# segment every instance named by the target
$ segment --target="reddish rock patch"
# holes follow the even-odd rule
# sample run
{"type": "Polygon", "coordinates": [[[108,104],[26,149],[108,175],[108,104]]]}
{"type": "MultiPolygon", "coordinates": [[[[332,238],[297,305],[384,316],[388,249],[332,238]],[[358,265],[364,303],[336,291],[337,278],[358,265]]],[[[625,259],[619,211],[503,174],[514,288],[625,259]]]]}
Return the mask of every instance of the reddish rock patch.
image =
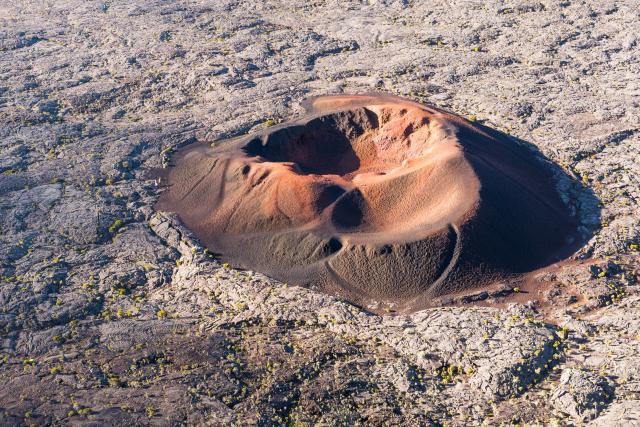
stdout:
{"type": "Polygon", "coordinates": [[[329,96],[309,100],[305,117],[263,131],[222,142],[213,147],[198,143],[180,150],[166,176],[167,184],[157,208],[176,212],[184,222],[211,249],[236,266],[253,269],[289,283],[317,288],[365,306],[380,302],[406,310],[429,306],[437,296],[477,289],[514,275],[531,271],[569,255],[576,224],[556,193],[552,173],[540,156],[503,135],[446,112],[394,96],[329,96]]]}

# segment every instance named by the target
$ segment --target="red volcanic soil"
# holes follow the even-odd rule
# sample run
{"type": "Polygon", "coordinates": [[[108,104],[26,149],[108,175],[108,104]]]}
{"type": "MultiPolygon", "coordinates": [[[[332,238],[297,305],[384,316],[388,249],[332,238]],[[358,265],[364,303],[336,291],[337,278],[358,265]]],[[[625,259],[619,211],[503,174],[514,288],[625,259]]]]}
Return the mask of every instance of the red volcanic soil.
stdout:
{"type": "Polygon", "coordinates": [[[504,136],[449,113],[395,96],[327,96],[307,101],[307,114],[302,118],[252,134],[219,143],[215,148],[198,143],[179,151],[166,177],[167,183],[156,208],[175,212],[206,246],[236,266],[250,268],[289,283],[317,288],[365,306],[377,301],[408,310],[431,305],[436,297],[477,289],[524,272],[531,271],[566,256],[576,225],[557,194],[550,168],[535,153],[504,136]]]}

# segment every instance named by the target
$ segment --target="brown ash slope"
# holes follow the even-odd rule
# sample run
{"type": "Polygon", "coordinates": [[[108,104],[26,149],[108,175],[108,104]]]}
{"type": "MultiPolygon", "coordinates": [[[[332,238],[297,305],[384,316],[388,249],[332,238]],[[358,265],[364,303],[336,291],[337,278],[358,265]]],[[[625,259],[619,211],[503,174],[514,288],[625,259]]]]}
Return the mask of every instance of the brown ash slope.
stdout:
{"type": "Polygon", "coordinates": [[[166,178],[166,187],[157,208],[176,212],[210,249],[235,265],[260,271],[285,282],[318,288],[362,305],[378,300],[413,309],[430,305],[432,297],[479,288],[514,274],[528,272],[569,255],[576,232],[576,222],[560,198],[551,169],[533,151],[498,133],[483,129],[451,113],[388,95],[343,96],[318,97],[307,102],[308,113],[301,118],[260,132],[213,144],[196,144],[177,154],[166,178]]]}

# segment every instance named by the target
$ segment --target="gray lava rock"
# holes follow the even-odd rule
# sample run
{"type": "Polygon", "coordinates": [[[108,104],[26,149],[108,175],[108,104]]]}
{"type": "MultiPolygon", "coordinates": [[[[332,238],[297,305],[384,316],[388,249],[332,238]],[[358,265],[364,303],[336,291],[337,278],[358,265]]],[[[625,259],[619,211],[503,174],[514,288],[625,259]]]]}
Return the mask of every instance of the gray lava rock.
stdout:
{"type": "Polygon", "coordinates": [[[569,368],[563,371],[560,379],[560,383],[551,396],[551,402],[555,409],[561,412],[568,414],[581,421],[589,420],[595,418],[606,406],[612,399],[612,389],[606,380],[592,373],[581,370],[569,368]]]}
{"type": "Polygon", "coordinates": [[[256,0],[95,2],[62,0],[35,7],[28,0],[11,0],[0,5],[0,357],[0,425],[283,425],[294,422],[303,425],[550,425],[555,407],[604,427],[640,424],[640,303],[637,282],[640,270],[640,112],[638,102],[640,55],[636,28],[640,18],[637,0],[533,1],[355,1],[256,0]],[[531,313],[476,307],[436,308],[405,316],[375,316],[322,294],[276,282],[262,275],[222,265],[166,214],[153,214],[159,188],[148,172],[171,162],[171,152],[196,138],[212,142],[297,115],[302,98],[316,95],[365,92],[382,90],[448,109],[528,142],[573,177],[557,182],[564,201],[574,210],[587,242],[574,261],[554,272],[560,296],[575,295],[588,311],[562,313],[561,320],[570,332],[531,319],[531,313]],[[552,401],[547,391],[555,367],[567,372],[552,401]],[[608,407],[605,384],[581,369],[600,373],[616,391],[608,407]]]}

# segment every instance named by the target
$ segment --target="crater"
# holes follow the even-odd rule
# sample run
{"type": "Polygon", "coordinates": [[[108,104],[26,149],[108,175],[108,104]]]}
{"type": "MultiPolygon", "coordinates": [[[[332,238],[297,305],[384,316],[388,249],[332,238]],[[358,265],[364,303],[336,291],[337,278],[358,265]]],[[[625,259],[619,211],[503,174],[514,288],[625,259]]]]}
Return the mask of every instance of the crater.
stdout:
{"type": "Polygon", "coordinates": [[[552,169],[540,155],[504,135],[444,111],[400,98],[384,95],[316,97],[305,102],[306,113],[298,119],[251,134],[210,145],[198,142],[179,151],[166,174],[166,184],[156,208],[175,212],[207,247],[235,266],[252,269],[288,283],[312,287],[369,308],[381,302],[405,311],[431,306],[444,295],[477,290],[565,258],[575,249],[576,223],[557,193],[552,169]]]}

